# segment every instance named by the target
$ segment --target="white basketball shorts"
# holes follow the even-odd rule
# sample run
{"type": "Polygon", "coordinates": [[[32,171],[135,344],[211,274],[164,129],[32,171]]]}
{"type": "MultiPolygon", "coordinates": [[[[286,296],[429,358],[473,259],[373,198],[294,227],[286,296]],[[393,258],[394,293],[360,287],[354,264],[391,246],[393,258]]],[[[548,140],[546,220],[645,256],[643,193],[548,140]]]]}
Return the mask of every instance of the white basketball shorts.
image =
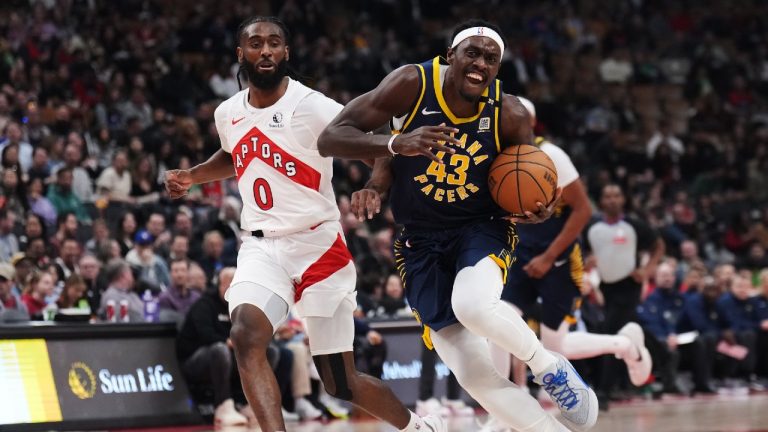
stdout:
{"type": "Polygon", "coordinates": [[[236,272],[226,295],[230,312],[241,304],[251,304],[264,310],[263,290],[254,290],[254,284],[273,292],[282,298],[290,307],[295,304],[297,313],[305,319],[311,352],[315,355],[352,351],[354,332],[353,312],[356,307],[356,273],[353,260],[347,248],[340,223],[336,221],[323,223],[313,229],[278,237],[244,237],[238,255],[236,272]]]}

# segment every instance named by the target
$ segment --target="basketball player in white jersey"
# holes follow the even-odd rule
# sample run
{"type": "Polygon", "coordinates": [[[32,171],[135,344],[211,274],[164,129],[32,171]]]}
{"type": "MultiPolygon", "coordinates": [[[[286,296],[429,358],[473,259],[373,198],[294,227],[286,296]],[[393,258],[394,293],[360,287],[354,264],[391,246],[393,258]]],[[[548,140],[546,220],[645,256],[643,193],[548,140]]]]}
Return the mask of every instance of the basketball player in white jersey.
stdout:
{"type": "Polygon", "coordinates": [[[285,431],[277,384],[266,357],[267,345],[293,305],[305,319],[312,355],[327,392],[333,396],[351,402],[403,431],[445,431],[445,421],[437,417],[420,418],[405,408],[380,380],[356,372],[352,353],[354,330],[352,313],[356,306],[356,272],[339,223],[339,214],[331,184],[332,159],[321,157],[316,146],[317,138],[326,126],[342,109],[341,105],[287,76],[289,32],[283,23],[272,17],[254,17],[243,22],[238,31],[237,58],[248,79],[248,87],[220,105],[214,113],[222,148],[207,161],[188,170],[168,171],[165,184],[172,198],[184,196],[192,185],[236,176],[244,205],[241,217],[241,228],[251,234],[244,238],[238,256],[237,270],[226,294],[233,326],[231,336],[245,393],[263,431],[285,431]]]}

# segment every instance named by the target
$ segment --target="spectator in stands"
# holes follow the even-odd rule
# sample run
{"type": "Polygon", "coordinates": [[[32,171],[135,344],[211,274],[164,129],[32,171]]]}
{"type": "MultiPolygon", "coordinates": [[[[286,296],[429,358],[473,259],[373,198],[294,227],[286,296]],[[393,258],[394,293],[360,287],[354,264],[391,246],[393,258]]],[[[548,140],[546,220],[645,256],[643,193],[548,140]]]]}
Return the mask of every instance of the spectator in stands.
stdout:
{"type": "Polygon", "coordinates": [[[27,171],[28,182],[34,179],[38,179],[46,183],[51,175],[51,168],[47,150],[43,147],[34,147],[33,153],[32,164],[28,172],[27,171]]]}
{"type": "Polygon", "coordinates": [[[73,144],[67,144],[64,150],[64,163],[63,168],[71,169],[72,175],[72,191],[82,203],[90,203],[94,201],[93,181],[87,170],[81,166],[82,158],[82,151],[80,146],[73,144]]]}
{"type": "Polygon", "coordinates": [[[0,265],[0,322],[7,320],[20,320],[29,319],[29,315],[25,304],[19,295],[13,292],[13,285],[15,278],[15,270],[10,264],[3,262],[0,265]]]}
{"type": "Polygon", "coordinates": [[[355,337],[353,345],[353,349],[357,370],[368,374],[381,380],[383,372],[383,366],[387,356],[387,346],[381,334],[371,328],[369,324],[363,319],[359,318],[354,318],[355,328],[355,337]]]}
{"type": "Polygon", "coordinates": [[[205,292],[207,289],[209,284],[208,283],[207,275],[201,266],[196,262],[191,262],[189,270],[188,283],[190,290],[195,290],[201,293],[205,292]]]}
{"type": "Polygon", "coordinates": [[[118,149],[114,154],[111,166],[106,168],[101,174],[97,180],[96,184],[98,189],[98,194],[107,199],[110,203],[127,204],[134,202],[130,196],[132,181],[131,175],[128,169],[129,163],[127,152],[122,149],[118,149]]]}
{"type": "MultiPolygon", "coordinates": [[[[692,293],[686,296],[684,301],[683,310],[678,323],[678,332],[683,333],[694,331],[698,332],[697,338],[703,343],[705,351],[714,355],[717,345],[721,341],[731,344],[736,343],[734,333],[728,327],[725,315],[717,303],[722,293],[712,277],[706,277],[703,281],[701,291],[692,293]]],[[[724,359],[718,356],[713,358],[717,362],[724,359]]]]}
{"type": "MultiPolygon", "coordinates": [[[[18,237],[20,250],[25,251],[29,243],[32,239],[39,238],[47,239],[47,225],[42,217],[30,211],[25,219],[24,228],[24,233],[18,237]]],[[[51,224],[52,226],[55,222],[55,217],[51,224]]]]}
{"type": "Polygon", "coordinates": [[[86,241],[85,245],[85,249],[90,253],[97,253],[98,245],[103,243],[111,238],[111,234],[109,228],[105,219],[100,218],[93,221],[92,226],[92,237],[86,241]]]}
{"type": "Polygon", "coordinates": [[[178,234],[173,236],[170,248],[169,257],[170,260],[179,259],[189,259],[189,238],[183,235],[178,234]]]}
{"type": "Polygon", "coordinates": [[[91,308],[87,296],[87,286],[83,278],[77,274],[73,274],[64,281],[64,286],[61,294],[56,303],[59,309],[75,308],[90,312],[91,308]]]}
{"type": "Polygon", "coordinates": [[[75,214],[70,212],[60,212],[57,217],[57,230],[51,237],[48,242],[51,247],[51,253],[58,255],[60,249],[65,239],[77,238],[79,227],[79,223],[75,214]]]}
{"type": "Polygon", "coordinates": [[[190,309],[177,339],[177,355],[186,379],[192,383],[212,385],[214,390],[214,421],[217,426],[248,424],[248,419],[237,411],[234,404],[232,386],[240,382],[230,336],[231,326],[228,307],[224,297],[234,275],[234,268],[225,268],[220,271],[217,290],[205,293],[190,309]]]}
{"type": "Polygon", "coordinates": [[[170,265],[170,280],[171,282],[166,291],[160,294],[159,299],[159,306],[161,310],[170,310],[178,313],[181,318],[185,316],[192,305],[197,301],[201,294],[198,291],[190,289],[188,284],[189,270],[189,261],[185,259],[173,259],[170,265]]]}
{"type": "Polygon", "coordinates": [[[115,237],[120,246],[120,252],[122,256],[125,256],[134,246],[133,240],[138,226],[135,215],[129,211],[122,215],[117,226],[117,233],[115,237]]]}
{"type": "Polygon", "coordinates": [[[167,264],[164,259],[154,252],[154,244],[155,238],[146,230],[143,229],[138,231],[134,237],[134,248],[129,251],[125,258],[128,263],[139,269],[139,279],[163,290],[170,285],[170,276],[167,264]]]}
{"type": "Polygon", "coordinates": [[[680,245],[680,260],[678,261],[676,278],[680,282],[693,267],[700,268],[705,265],[703,261],[699,256],[697,243],[692,240],[684,240],[680,245]]]}
{"type": "Polygon", "coordinates": [[[105,275],[108,285],[108,287],[101,297],[99,310],[99,314],[102,318],[106,316],[106,305],[111,299],[117,306],[122,299],[128,301],[128,316],[130,322],[144,322],[144,305],[140,297],[133,291],[135,283],[134,275],[129,264],[125,260],[116,259],[106,264],[105,275]]]}
{"type": "Polygon", "coordinates": [[[154,237],[154,249],[156,253],[163,256],[167,256],[169,251],[171,239],[171,232],[166,229],[166,220],[164,214],[157,212],[152,212],[149,216],[146,225],[146,230],[154,237]]]}
{"type": "Polygon", "coordinates": [[[4,151],[6,147],[16,147],[18,154],[18,160],[21,166],[22,172],[26,173],[32,165],[32,157],[34,149],[30,143],[24,140],[23,130],[20,124],[12,120],[7,126],[3,134],[5,138],[0,144],[0,152],[4,151]]]}
{"type": "Polygon", "coordinates": [[[8,262],[15,253],[19,252],[19,242],[17,237],[13,232],[16,219],[16,215],[14,212],[4,208],[0,208],[0,262],[8,262]]]}
{"type": "Polygon", "coordinates": [[[12,288],[15,294],[20,296],[26,283],[27,278],[37,267],[36,261],[32,258],[23,252],[18,252],[11,258],[10,263],[14,268],[15,272],[15,278],[13,282],[12,288]]]}
{"type": "Polygon", "coordinates": [[[73,174],[70,168],[65,167],[58,170],[56,177],[56,183],[49,188],[47,197],[56,209],[57,213],[64,213],[69,212],[74,213],[79,220],[83,222],[90,221],[90,216],[84,205],[74,193],[72,188],[73,174]]]}
{"type": "Polygon", "coordinates": [[[90,308],[94,313],[99,309],[101,297],[105,287],[100,284],[99,277],[102,263],[92,254],[85,254],[80,258],[78,266],[80,271],[80,275],[83,279],[83,282],[86,286],[85,296],[88,300],[90,308]]]}
{"type": "Polygon", "coordinates": [[[210,231],[205,234],[203,241],[203,256],[199,263],[205,272],[208,279],[212,279],[214,275],[220,271],[225,265],[222,259],[224,244],[223,236],[217,231],[210,231]]]}
{"type": "MultiPolygon", "coordinates": [[[[28,205],[31,213],[43,218],[45,221],[46,225],[52,226],[56,224],[57,210],[53,203],[44,194],[44,187],[43,180],[39,178],[31,178],[27,187],[27,195],[28,205]]],[[[50,187],[53,189],[54,185],[50,187]]]]}
{"type": "Polygon", "coordinates": [[[404,291],[401,279],[398,274],[392,273],[386,278],[384,288],[384,295],[378,303],[386,316],[397,317],[403,317],[408,316],[412,313],[405,301],[404,296],[404,291]]]}
{"type": "Polygon", "coordinates": [[[161,187],[157,180],[157,171],[154,156],[150,155],[146,155],[135,160],[131,172],[132,186],[130,195],[138,205],[151,205],[155,204],[160,200],[161,194],[161,187]]]}
{"type": "Polygon", "coordinates": [[[78,262],[81,254],[81,247],[78,241],[73,238],[65,238],[59,250],[59,255],[55,258],[54,262],[59,280],[63,281],[70,277],[73,274],[79,274],[78,262]]]}
{"type": "Polygon", "coordinates": [[[18,215],[23,215],[26,211],[28,207],[28,203],[26,199],[26,188],[24,182],[20,178],[22,172],[14,169],[5,169],[2,173],[2,182],[0,185],[0,200],[3,204],[3,207],[13,211],[18,215]]]}
{"type": "Polygon", "coordinates": [[[745,379],[752,379],[755,370],[757,355],[756,351],[757,347],[756,340],[758,331],[761,325],[758,313],[759,305],[759,299],[750,297],[752,286],[750,279],[736,274],[732,280],[729,292],[724,293],[718,301],[718,305],[722,310],[729,329],[733,332],[736,342],[749,350],[746,357],[735,365],[730,375],[745,379]]]}
{"type": "Polygon", "coordinates": [[[36,270],[31,273],[27,278],[25,287],[21,299],[25,304],[30,316],[32,320],[43,320],[43,310],[47,305],[46,298],[52,295],[54,291],[55,283],[54,277],[48,272],[36,270]]]}
{"type": "Polygon", "coordinates": [[[641,324],[648,335],[655,338],[661,344],[648,344],[654,358],[654,365],[658,365],[664,387],[664,392],[671,393],[683,393],[676,381],[678,369],[682,362],[689,365],[693,368],[694,392],[709,393],[713,392],[709,383],[714,357],[714,351],[707,351],[704,341],[698,338],[689,343],[679,344],[678,339],[678,323],[683,313],[684,298],[677,290],[675,285],[674,268],[668,263],[664,262],[658,266],[655,277],[656,289],[637,310],[641,324]]]}
{"type": "Polygon", "coordinates": [[[192,213],[187,207],[181,207],[174,217],[174,223],[172,228],[172,232],[177,235],[182,235],[187,237],[189,245],[188,252],[190,258],[197,261],[202,258],[202,236],[196,234],[200,231],[194,229],[192,213]]]}

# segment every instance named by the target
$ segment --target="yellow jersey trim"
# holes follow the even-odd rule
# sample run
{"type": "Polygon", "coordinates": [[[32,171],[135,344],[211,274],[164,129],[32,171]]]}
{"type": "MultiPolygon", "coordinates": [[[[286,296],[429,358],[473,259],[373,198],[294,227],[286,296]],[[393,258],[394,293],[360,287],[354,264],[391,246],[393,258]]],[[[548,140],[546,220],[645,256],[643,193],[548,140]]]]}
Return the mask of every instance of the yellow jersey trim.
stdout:
{"type": "MultiPolygon", "coordinates": [[[[501,145],[499,135],[499,124],[500,104],[497,103],[495,107],[494,118],[494,124],[495,142],[497,150],[497,154],[501,152],[501,145]]],[[[496,89],[495,99],[498,103],[500,99],[500,81],[496,80],[496,89]]]]}
{"type": "MultiPolygon", "coordinates": [[[[485,107],[485,102],[480,102],[477,114],[471,117],[464,118],[458,117],[452,113],[445,100],[442,93],[442,87],[440,81],[440,66],[439,57],[435,57],[433,61],[433,86],[435,94],[441,109],[453,124],[461,124],[471,122],[476,120],[479,118],[485,107]]],[[[486,88],[482,95],[483,100],[488,98],[488,88],[486,88]]]]}
{"type": "Polygon", "coordinates": [[[427,83],[426,80],[424,67],[420,64],[416,64],[420,74],[421,83],[421,87],[420,94],[416,103],[402,127],[395,133],[399,133],[405,130],[410,124],[415,117],[418,112],[424,96],[427,83]]]}

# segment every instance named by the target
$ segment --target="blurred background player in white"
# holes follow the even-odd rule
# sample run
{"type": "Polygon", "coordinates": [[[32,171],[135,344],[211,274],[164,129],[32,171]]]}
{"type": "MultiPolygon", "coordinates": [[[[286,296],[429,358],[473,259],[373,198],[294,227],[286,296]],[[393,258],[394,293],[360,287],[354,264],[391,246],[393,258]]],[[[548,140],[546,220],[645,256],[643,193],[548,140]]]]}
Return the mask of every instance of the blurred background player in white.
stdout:
{"type": "Polygon", "coordinates": [[[357,373],[352,352],[354,329],[352,314],[356,305],[355,268],[343,236],[331,181],[333,159],[321,157],[316,146],[316,138],[342,108],[339,104],[287,76],[290,34],[286,26],[277,18],[256,16],[243,21],[237,32],[237,57],[249,86],[218,106],[214,116],[222,147],[205,162],[187,170],[171,170],[166,173],[166,186],[172,198],[184,197],[191,186],[236,176],[243,204],[240,227],[252,234],[245,237],[238,254],[237,270],[226,294],[233,325],[231,335],[246,396],[264,431],[285,431],[277,382],[267,362],[266,351],[274,332],[287,318],[290,307],[296,304],[298,313],[305,318],[313,357],[328,394],[351,402],[402,430],[446,430],[441,418],[421,418],[406,409],[380,380],[357,373]]]}
{"type": "MultiPolygon", "coordinates": [[[[552,217],[538,224],[518,224],[517,229],[520,240],[516,250],[516,260],[511,269],[501,299],[510,302],[523,313],[530,315],[537,302],[541,299],[541,317],[540,336],[545,347],[562,354],[571,360],[589,358],[612,353],[626,362],[631,382],[637,386],[644,384],[651,372],[651,356],[645,347],[642,328],[636,323],[630,321],[615,335],[594,334],[585,332],[571,332],[570,328],[575,322],[572,312],[579,308],[581,300],[581,286],[583,282],[583,264],[579,235],[590,220],[592,213],[590,203],[578,173],[569,156],[560,148],[542,137],[535,137],[535,144],[553,160],[558,176],[558,187],[563,189],[562,200],[552,217]]],[[[492,344],[493,355],[497,368],[502,376],[509,377],[511,356],[497,345],[492,344]]],[[[515,360],[515,383],[526,388],[526,365],[515,360]]],[[[537,124],[535,106],[528,99],[517,96],[530,115],[531,129],[537,124]]],[[[495,422],[488,422],[488,430],[493,430],[495,422]]]]}

